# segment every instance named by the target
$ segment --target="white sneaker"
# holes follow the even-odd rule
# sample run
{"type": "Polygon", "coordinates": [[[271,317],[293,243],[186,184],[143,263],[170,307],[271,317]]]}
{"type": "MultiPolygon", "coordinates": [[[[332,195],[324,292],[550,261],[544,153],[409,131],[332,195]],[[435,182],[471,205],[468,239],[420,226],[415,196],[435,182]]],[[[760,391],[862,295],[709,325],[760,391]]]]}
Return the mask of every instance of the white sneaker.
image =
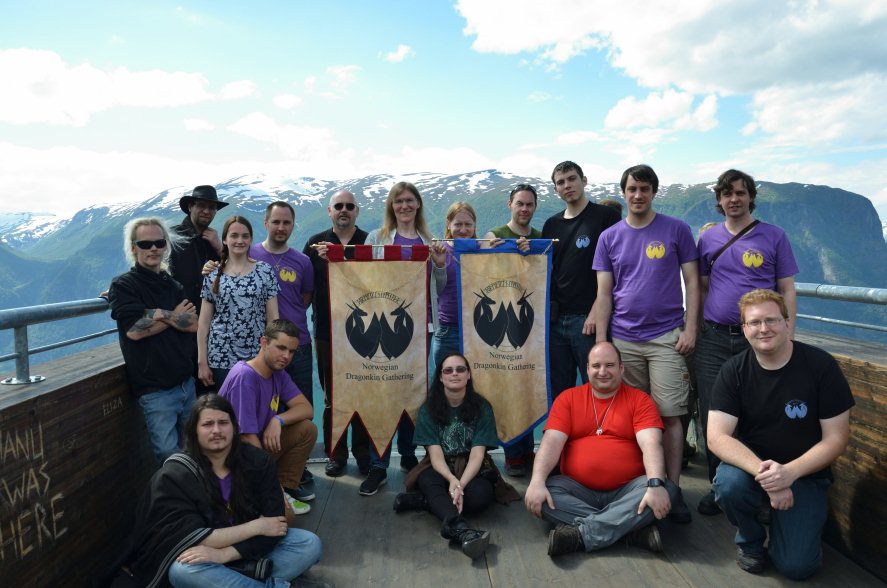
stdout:
{"type": "Polygon", "coordinates": [[[306,514],[311,511],[311,506],[304,502],[298,500],[286,494],[286,500],[288,504],[289,504],[295,515],[301,515],[306,514]]]}

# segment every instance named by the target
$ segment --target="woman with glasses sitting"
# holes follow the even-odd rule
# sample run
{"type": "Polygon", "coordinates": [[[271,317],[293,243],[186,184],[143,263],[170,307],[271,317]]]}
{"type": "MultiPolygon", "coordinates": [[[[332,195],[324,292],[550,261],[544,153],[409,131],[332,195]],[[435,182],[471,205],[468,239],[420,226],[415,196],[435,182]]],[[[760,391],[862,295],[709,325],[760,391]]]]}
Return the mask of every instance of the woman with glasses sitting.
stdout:
{"type": "Polygon", "coordinates": [[[394,504],[394,511],[429,510],[442,521],[441,535],[452,543],[460,545],[463,552],[473,559],[483,554],[489,543],[490,532],[471,528],[462,515],[482,511],[495,500],[505,503],[520,498],[516,491],[503,481],[486,449],[498,447],[495,419],[490,403],[474,390],[467,358],[457,353],[450,353],[437,367],[428,400],[420,409],[417,420],[414,441],[426,447],[426,457],[405,478],[406,492],[397,495],[394,504]]]}

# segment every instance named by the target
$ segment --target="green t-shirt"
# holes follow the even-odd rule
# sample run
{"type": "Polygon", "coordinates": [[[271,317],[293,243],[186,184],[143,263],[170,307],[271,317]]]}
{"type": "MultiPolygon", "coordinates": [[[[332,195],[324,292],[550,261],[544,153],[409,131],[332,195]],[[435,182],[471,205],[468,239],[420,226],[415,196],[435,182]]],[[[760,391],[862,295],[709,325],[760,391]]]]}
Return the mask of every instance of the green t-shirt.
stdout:
{"type": "Polygon", "coordinates": [[[468,454],[473,446],[485,446],[493,449],[498,446],[498,440],[493,412],[489,402],[484,401],[478,418],[472,422],[466,423],[459,418],[461,407],[449,407],[449,423],[443,427],[433,419],[429,412],[427,403],[420,408],[417,419],[413,442],[421,446],[440,445],[446,458],[468,454]]]}
{"type": "MultiPolygon", "coordinates": [[[[507,224],[494,228],[489,231],[498,238],[503,239],[517,239],[522,236],[513,232],[507,224]]],[[[541,239],[542,235],[541,231],[532,227],[531,226],[529,235],[526,237],[529,239],[541,239]]]]}

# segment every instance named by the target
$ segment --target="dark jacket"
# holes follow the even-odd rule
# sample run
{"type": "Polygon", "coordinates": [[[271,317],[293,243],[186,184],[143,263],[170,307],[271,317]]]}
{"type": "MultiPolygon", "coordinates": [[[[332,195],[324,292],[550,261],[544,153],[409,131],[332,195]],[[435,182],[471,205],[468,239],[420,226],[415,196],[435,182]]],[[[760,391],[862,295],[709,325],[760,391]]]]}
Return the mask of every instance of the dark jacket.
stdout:
{"type": "Polygon", "coordinates": [[[199,313],[201,305],[201,299],[200,294],[204,280],[202,270],[205,263],[210,260],[219,261],[219,255],[209,242],[198,234],[189,216],[186,216],[181,224],[172,227],[172,231],[186,238],[185,242],[180,247],[172,249],[170,258],[171,272],[174,278],[184,286],[186,298],[193,303],[199,313]]]}
{"type": "Polygon", "coordinates": [[[139,319],[143,318],[146,309],[159,309],[172,310],[185,298],[182,286],[165,271],[157,273],[137,265],[112,280],[108,297],[111,308],[111,316],[117,323],[120,346],[126,363],[126,370],[131,390],[135,396],[159,390],[169,389],[187,380],[192,374],[193,368],[191,360],[195,344],[194,335],[170,327],[159,333],[134,342],[125,335],[139,319]]]}
{"type": "MultiPolygon", "coordinates": [[[[180,453],[168,458],[160,470],[154,474],[146,491],[139,503],[130,554],[126,560],[139,585],[152,587],[168,585],[168,571],[177,556],[190,547],[197,545],[212,533],[214,526],[214,513],[205,484],[203,471],[191,457],[180,453]]],[[[284,516],[284,504],[275,464],[267,452],[242,442],[239,446],[239,467],[248,486],[245,494],[251,498],[252,519],[262,516],[284,516]]],[[[257,536],[233,545],[244,559],[257,559],[266,556],[280,540],[276,537],[257,536]]]]}

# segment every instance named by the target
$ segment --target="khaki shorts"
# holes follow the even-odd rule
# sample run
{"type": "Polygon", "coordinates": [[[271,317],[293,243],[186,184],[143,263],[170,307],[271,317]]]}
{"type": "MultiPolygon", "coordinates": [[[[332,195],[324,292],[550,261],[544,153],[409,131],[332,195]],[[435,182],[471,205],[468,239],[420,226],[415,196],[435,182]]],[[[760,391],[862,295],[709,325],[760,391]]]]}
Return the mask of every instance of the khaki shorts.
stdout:
{"type": "Polygon", "coordinates": [[[630,342],[614,338],[613,343],[620,351],[624,366],[624,380],[628,385],[650,393],[662,417],[687,415],[690,380],[685,358],[674,349],[676,343],[682,332],[682,328],[676,328],[655,339],[644,342],[630,342]]]}

